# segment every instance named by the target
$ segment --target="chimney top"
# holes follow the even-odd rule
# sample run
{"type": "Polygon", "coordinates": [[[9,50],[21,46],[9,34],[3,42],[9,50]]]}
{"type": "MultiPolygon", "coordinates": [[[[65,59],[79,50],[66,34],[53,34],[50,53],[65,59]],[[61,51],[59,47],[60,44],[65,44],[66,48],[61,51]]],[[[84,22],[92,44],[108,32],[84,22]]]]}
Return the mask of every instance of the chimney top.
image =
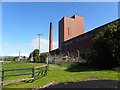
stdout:
{"type": "Polygon", "coordinates": [[[50,22],[50,28],[52,28],[52,22],[50,22]]]}

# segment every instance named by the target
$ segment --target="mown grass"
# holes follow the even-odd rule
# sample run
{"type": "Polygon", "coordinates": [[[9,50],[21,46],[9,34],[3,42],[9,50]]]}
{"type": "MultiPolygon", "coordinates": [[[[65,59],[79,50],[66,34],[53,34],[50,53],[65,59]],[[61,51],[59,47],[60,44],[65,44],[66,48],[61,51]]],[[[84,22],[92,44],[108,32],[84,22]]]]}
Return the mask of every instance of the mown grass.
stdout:
{"type": "MultiPolygon", "coordinates": [[[[104,79],[102,78],[106,79],[113,80],[118,80],[118,72],[117,72],[110,70],[98,70],[92,69],[87,67],[86,71],[84,68],[86,67],[83,67],[82,66],[80,70],[77,71],[75,70],[76,68],[71,71],[67,69],[69,68],[65,67],[61,67],[56,65],[50,64],[49,66],[48,75],[44,77],[42,77],[38,79],[33,82],[24,82],[14,83],[4,86],[4,88],[34,88],[42,86],[51,82],[67,82],[71,81],[69,82],[73,81],[74,82],[82,80],[89,80],[100,79],[104,79]],[[82,70],[82,69],[83,68],[85,70],[82,70]]],[[[28,66],[31,65],[31,66],[34,65],[40,65],[36,63],[33,63],[32,65],[28,63],[25,67],[28,65],[28,66]]]]}
{"type": "MultiPolygon", "coordinates": [[[[43,63],[36,63],[22,62],[11,62],[9,63],[3,64],[3,69],[5,70],[9,70],[21,68],[31,68],[43,65],[43,63]]],[[[13,71],[10,71],[4,72],[4,76],[12,75],[13,74],[19,74],[30,73],[33,71],[31,70],[17,70],[13,71]]],[[[29,75],[18,76],[6,77],[4,79],[4,81],[11,80],[15,80],[27,78],[31,78],[32,75],[31,74],[29,75]]]]}
{"type": "Polygon", "coordinates": [[[43,65],[43,63],[34,63],[30,62],[32,63],[28,62],[19,62],[15,61],[17,62],[12,62],[4,64],[3,65],[3,69],[8,70],[9,69],[22,68],[30,68],[38,66],[43,65]]]}

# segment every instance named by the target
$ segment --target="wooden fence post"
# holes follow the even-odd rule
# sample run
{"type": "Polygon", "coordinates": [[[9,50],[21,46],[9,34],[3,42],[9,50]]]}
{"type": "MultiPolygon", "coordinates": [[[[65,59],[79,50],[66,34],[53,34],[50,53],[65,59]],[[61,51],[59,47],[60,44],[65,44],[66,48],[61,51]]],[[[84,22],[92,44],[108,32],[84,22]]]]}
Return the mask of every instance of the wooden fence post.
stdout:
{"type": "Polygon", "coordinates": [[[34,66],[32,69],[32,76],[34,82],[34,66]]]}
{"type": "Polygon", "coordinates": [[[47,56],[46,60],[47,66],[47,71],[49,68],[49,60],[47,56]]]}
{"type": "Polygon", "coordinates": [[[56,64],[56,60],[57,62],[56,57],[56,53],[55,56],[55,66],[56,64]]]}
{"type": "Polygon", "coordinates": [[[46,66],[45,69],[45,77],[47,74],[48,66],[46,66]]]}
{"type": "Polygon", "coordinates": [[[2,78],[1,82],[1,86],[3,86],[4,76],[4,69],[2,69],[2,76],[1,80],[2,78]]]}

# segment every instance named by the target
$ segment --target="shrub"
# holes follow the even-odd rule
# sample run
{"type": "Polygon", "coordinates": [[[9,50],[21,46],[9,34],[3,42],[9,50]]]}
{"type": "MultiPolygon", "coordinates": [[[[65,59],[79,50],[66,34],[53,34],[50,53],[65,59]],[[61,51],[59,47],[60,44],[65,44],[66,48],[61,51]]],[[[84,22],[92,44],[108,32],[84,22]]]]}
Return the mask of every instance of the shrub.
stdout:
{"type": "Polygon", "coordinates": [[[94,57],[91,62],[93,64],[95,64],[99,66],[100,67],[105,68],[109,68],[117,66],[120,62],[120,24],[119,26],[120,21],[117,21],[112,23],[108,25],[106,25],[108,26],[104,28],[106,29],[102,31],[98,34],[97,34],[93,40],[93,46],[95,50],[96,54],[93,54],[92,57],[94,57]]]}

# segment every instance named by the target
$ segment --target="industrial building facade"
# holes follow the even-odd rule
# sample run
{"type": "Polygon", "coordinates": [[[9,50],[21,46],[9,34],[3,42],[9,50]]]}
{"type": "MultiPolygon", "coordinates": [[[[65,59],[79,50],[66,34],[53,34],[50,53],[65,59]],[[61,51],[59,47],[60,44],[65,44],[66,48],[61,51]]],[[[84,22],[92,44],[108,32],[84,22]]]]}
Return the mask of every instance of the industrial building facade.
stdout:
{"type": "Polygon", "coordinates": [[[105,27],[110,24],[118,20],[120,20],[120,19],[115,20],[111,22],[99,27],[85,33],[84,32],[84,17],[75,15],[74,16],[70,18],[66,17],[63,17],[59,22],[59,48],[55,50],[53,50],[49,53],[52,55],[58,54],[62,53],[63,55],[67,55],[68,53],[73,55],[76,56],[76,55],[79,51],[80,56],[84,57],[82,58],[87,58],[89,54],[93,51],[92,41],[96,34],[103,30],[105,30],[105,27]]]}
{"type": "Polygon", "coordinates": [[[63,17],[59,22],[59,34],[58,32],[59,36],[59,48],[61,48],[61,44],[66,41],[71,39],[84,33],[84,17],[75,15],[70,18],[68,17],[63,17]]]}

